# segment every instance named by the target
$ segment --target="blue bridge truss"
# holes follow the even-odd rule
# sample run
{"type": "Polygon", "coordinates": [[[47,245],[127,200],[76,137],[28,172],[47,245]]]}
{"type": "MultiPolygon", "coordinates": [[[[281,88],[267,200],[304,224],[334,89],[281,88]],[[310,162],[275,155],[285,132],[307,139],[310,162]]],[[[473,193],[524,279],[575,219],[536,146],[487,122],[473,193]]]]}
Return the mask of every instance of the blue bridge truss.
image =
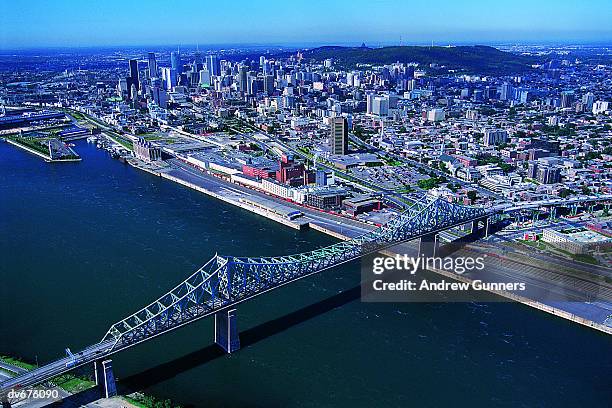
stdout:
{"type": "MultiPolygon", "coordinates": [[[[233,318],[231,310],[235,305],[289,283],[397,244],[419,238],[431,238],[442,231],[471,222],[479,222],[506,214],[512,214],[539,207],[575,206],[603,202],[607,210],[612,200],[612,195],[565,200],[556,200],[517,206],[502,206],[485,209],[481,207],[470,207],[453,204],[440,198],[416,203],[384,225],[355,238],[308,252],[278,257],[244,257],[216,255],[194,273],[174,288],[147,306],[111,326],[101,341],[90,346],[81,351],[0,383],[0,400],[4,403],[9,390],[42,383],[82,365],[93,362],[96,367],[96,379],[112,378],[110,360],[102,361],[112,354],[200,319],[215,314],[215,324],[220,311],[230,311],[218,324],[224,329],[233,326],[228,320],[233,318]]],[[[114,387],[114,379],[110,388],[106,383],[106,394],[114,387]]]]}
{"type": "Polygon", "coordinates": [[[241,257],[216,255],[193,274],[173,289],[146,307],[111,326],[102,341],[113,343],[113,351],[122,349],[239,303],[286,284],[391,246],[485,217],[487,213],[483,208],[460,206],[441,199],[436,199],[428,202],[415,204],[386,224],[361,236],[308,252],[293,255],[274,257],[241,257]]]}

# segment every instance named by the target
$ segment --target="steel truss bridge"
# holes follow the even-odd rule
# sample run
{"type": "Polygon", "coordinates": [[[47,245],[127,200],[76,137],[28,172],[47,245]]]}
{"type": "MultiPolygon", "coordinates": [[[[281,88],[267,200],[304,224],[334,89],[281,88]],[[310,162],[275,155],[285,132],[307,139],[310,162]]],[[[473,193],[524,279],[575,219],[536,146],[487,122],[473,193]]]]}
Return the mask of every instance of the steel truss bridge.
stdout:
{"type": "MultiPolygon", "coordinates": [[[[215,341],[228,352],[238,349],[230,343],[237,334],[233,321],[232,308],[242,302],[292,282],[400,243],[416,239],[434,240],[436,233],[471,222],[477,228],[479,223],[511,211],[503,208],[490,208],[459,206],[439,198],[416,203],[384,225],[358,237],[308,252],[278,257],[244,257],[216,255],[190,276],[171,290],[147,306],[111,326],[101,341],[77,353],[67,351],[68,356],[31,371],[10,379],[0,384],[0,399],[6,401],[6,394],[12,389],[37,385],[85,364],[97,362],[96,380],[104,382],[112,378],[112,372],[103,371],[99,373],[101,367],[110,361],[102,361],[112,354],[211,315],[215,316],[215,341]]],[[[597,199],[610,201],[612,196],[597,199]]],[[[550,205],[564,205],[561,201],[550,205]]]]}

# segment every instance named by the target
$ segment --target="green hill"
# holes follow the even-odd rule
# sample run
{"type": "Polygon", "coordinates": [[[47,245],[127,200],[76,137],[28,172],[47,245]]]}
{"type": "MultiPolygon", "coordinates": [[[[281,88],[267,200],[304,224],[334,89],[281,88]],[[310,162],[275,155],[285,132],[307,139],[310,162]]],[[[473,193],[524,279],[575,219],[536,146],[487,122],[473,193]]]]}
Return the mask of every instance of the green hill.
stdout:
{"type": "Polygon", "coordinates": [[[397,62],[407,63],[415,62],[427,67],[433,63],[463,72],[479,74],[495,74],[499,75],[521,73],[531,70],[531,65],[538,62],[533,58],[502,51],[492,47],[478,45],[474,46],[440,47],[400,46],[376,48],[328,46],[307,50],[303,52],[304,57],[319,60],[331,58],[345,67],[352,67],[359,63],[382,64],[389,64],[397,62]]]}

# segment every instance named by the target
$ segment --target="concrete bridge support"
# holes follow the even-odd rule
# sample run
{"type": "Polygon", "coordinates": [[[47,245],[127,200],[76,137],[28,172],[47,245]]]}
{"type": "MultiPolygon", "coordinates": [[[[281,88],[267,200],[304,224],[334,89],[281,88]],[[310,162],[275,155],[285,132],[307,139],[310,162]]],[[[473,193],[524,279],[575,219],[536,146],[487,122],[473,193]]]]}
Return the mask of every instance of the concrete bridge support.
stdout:
{"type": "Polygon", "coordinates": [[[556,207],[552,206],[554,207],[551,207],[549,212],[550,216],[549,217],[551,221],[555,221],[557,219],[556,214],[556,207]]]}
{"type": "Polygon", "coordinates": [[[571,208],[571,214],[572,216],[576,216],[578,212],[578,207],[579,209],[578,205],[572,205],[571,208]]]}
{"type": "Polygon", "coordinates": [[[215,313],[214,317],[215,331],[215,343],[219,345],[226,353],[230,353],[240,350],[240,345],[239,334],[237,324],[236,309],[232,309],[228,310],[225,310],[215,313]]]}
{"type": "Polygon", "coordinates": [[[430,234],[422,236],[419,240],[419,256],[430,257],[435,257],[439,250],[439,238],[438,234],[430,234]]]}
{"type": "Polygon", "coordinates": [[[109,360],[98,360],[94,362],[94,368],[96,385],[101,389],[103,397],[107,398],[112,397],[117,395],[117,390],[116,386],[114,373],[112,367],[112,360],[108,359],[109,360]]]}
{"type": "Polygon", "coordinates": [[[490,222],[489,217],[483,217],[485,218],[480,218],[473,221],[472,220],[472,225],[471,234],[476,234],[480,229],[479,225],[480,225],[481,221],[484,225],[483,224],[484,237],[487,238],[489,234],[489,230],[490,222]]]}

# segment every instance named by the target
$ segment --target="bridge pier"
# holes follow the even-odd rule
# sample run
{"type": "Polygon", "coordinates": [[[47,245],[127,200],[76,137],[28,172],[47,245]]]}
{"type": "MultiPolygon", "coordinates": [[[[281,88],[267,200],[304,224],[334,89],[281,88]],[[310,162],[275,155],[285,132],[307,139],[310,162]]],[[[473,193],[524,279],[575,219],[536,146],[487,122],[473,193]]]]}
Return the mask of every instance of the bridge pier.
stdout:
{"type": "Polygon", "coordinates": [[[571,208],[571,214],[572,216],[576,216],[578,212],[578,205],[572,205],[571,208]]]}
{"type": "Polygon", "coordinates": [[[419,238],[419,256],[428,257],[435,257],[439,249],[439,238],[438,234],[428,234],[419,238]]]}
{"type": "Polygon", "coordinates": [[[112,360],[108,359],[109,360],[98,360],[94,361],[94,366],[95,380],[96,384],[102,392],[103,397],[107,398],[112,397],[117,395],[117,391],[114,374],[112,367],[112,360]]]}
{"type": "Polygon", "coordinates": [[[472,221],[472,223],[471,234],[475,234],[480,230],[479,226],[480,222],[484,222],[484,237],[487,238],[489,234],[489,228],[490,224],[489,217],[483,217],[485,218],[480,218],[472,221]]]}
{"type": "Polygon", "coordinates": [[[555,208],[554,206],[550,208],[550,217],[549,217],[551,221],[555,221],[556,219],[556,206],[555,208]]]}
{"type": "Polygon", "coordinates": [[[226,353],[230,353],[240,350],[240,345],[239,334],[237,324],[236,309],[232,309],[228,310],[225,310],[215,313],[214,317],[215,331],[215,343],[221,347],[226,353]]]}
{"type": "Polygon", "coordinates": [[[540,210],[533,210],[532,213],[532,225],[536,226],[535,225],[539,219],[540,212],[538,211],[540,210]]]}

